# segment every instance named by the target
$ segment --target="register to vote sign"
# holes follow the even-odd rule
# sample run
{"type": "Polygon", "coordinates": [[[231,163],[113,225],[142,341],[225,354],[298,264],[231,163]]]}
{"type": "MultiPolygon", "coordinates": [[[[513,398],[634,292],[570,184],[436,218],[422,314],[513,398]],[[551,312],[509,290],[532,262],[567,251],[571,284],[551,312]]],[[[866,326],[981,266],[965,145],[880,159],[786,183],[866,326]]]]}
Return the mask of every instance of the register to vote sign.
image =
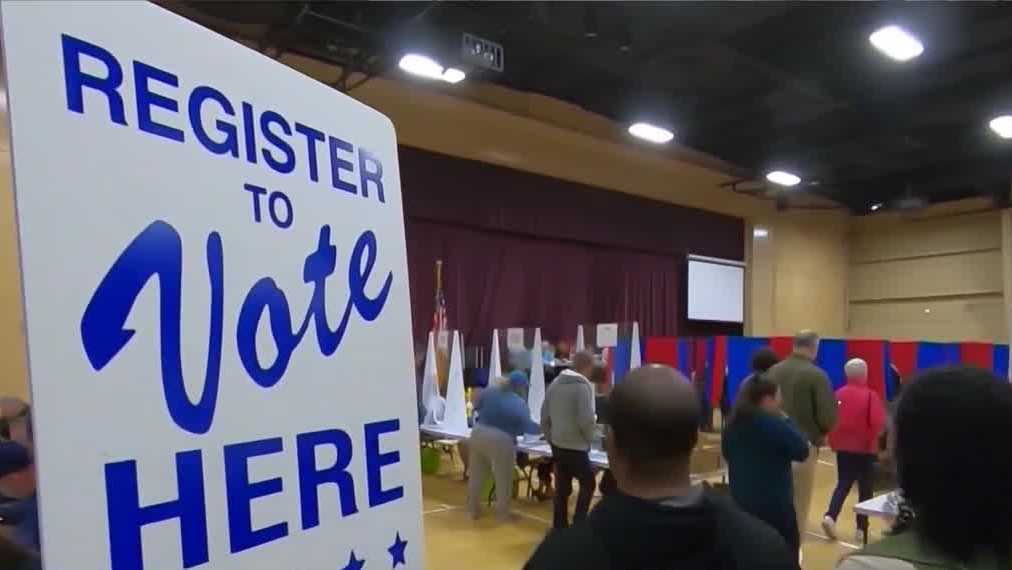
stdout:
{"type": "Polygon", "coordinates": [[[32,393],[34,402],[44,562],[47,570],[145,569],[342,570],[423,567],[416,424],[405,247],[395,137],[391,122],[379,113],[309,78],[156,6],[137,2],[74,2],[3,2],[2,14],[32,393]]]}

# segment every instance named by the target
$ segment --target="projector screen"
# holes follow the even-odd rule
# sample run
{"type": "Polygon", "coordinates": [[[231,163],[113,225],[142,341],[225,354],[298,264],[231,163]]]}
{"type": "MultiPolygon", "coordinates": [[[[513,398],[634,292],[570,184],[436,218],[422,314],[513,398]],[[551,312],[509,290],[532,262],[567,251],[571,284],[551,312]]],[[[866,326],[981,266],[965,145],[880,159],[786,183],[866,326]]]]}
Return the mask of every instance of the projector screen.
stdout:
{"type": "Polygon", "coordinates": [[[690,320],[742,323],[744,315],[744,266],[741,262],[690,255],[688,259],[688,294],[687,313],[690,320]]]}

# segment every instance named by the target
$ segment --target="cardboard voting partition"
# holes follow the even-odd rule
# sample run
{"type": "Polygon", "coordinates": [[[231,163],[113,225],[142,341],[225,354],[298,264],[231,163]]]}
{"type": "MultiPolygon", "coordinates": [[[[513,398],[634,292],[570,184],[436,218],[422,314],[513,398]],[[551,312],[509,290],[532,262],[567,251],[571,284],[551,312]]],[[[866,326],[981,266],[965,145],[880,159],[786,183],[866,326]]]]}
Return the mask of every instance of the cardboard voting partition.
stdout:
{"type": "Polygon", "coordinates": [[[395,133],[389,119],[337,91],[152,4],[135,2],[5,2],[0,7],[11,125],[15,189],[37,454],[44,567],[117,570],[193,568],[258,570],[423,567],[417,421],[412,359],[407,272],[395,133]]]}

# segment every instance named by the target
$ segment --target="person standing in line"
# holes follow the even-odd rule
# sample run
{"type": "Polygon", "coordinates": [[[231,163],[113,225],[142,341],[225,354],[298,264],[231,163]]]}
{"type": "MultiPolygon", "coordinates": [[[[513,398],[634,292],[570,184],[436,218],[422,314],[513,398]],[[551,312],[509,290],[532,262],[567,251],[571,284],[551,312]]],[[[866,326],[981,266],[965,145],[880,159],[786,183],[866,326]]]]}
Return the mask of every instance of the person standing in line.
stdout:
{"type": "Polygon", "coordinates": [[[526,392],[528,380],[522,371],[513,371],[508,378],[497,378],[493,386],[481,393],[476,408],[477,420],[469,440],[470,472],[467,505],[473,519],[480,515],[481,487],[491,472],[496,486],[496,517],[501,521],[508,521],[510,513],[510,502],[516,453],[516,438],[525,433],[540,433],[540,427],[532,421],[527,403],[519,394],[526,392]]]}
{"type": "Polygon", "coordinates": [[[778,363],[779,359],[775,352],[770,347],[761,347],[753,353],[750,363],[751,372],[741,383],[738,388],[739,395],[743,391],[749,380],[753,378],[764,374],[768,372],[770,368],[778,363]]]}
{"type": "MultiPolygon", "coordinates": [[[[609,423],[610,401],[609,403],[610,393],[596,395],[595,402],[596,421],[598,426],[605,426],[609,423]]],[[[604,469],[602,473],[598,488],[601,495],[607,495],[616,491],[617,485],[613,474],[610,469],[604,469]]],[[[607,374],[607,370],[602,366],[596,366],[590,379],[595,386],[600,386],[606,384],[607,374]]]]}
{"type": "Polygon", "coordinates": [[[31,451],[21,444],[12,440],[2,440],[0,444],[0,494],[15,500],[3,506],[1,524],[9,539],[20,546],[36,553],[40,552],[40,536],[37,494],[37,482],[34,461],[31,451]]]}
{"type": "Polygon", "coordinates": [[[770,347],[761,347],[754,352],[751,359],[750,364],[752,371],[749,378],[767,373],[772,367],[779,363],[779,359],[776,353],[770,347]]]}
{"type": "Polygon", "coordinates": [[[899,522],[888,537],[846,557],[837,566],[837,570],[904,570],[927,569],[994,570],[1012,568],[1012,455],[1008,451],[1008,437],[1012,432],[1012,385],[987,371],[968,367],[934,369],[922,373],[906,386],[896,409],[893,429],[889,436],[889,447],[896,461],[902,498],[899,522]]]}
{"type": "Polygon", "coordinates": [[[799,531],[803,533],[806,527],[811,504],[818,453],[817,448],[823,445],[826,437],[837,422],[837,405],[830,380],[824,371],[814,364],[820,341],[817,332],[805,330],[795,334],[792,355],[769,369],[768,376],[771,381],[778,385],[783,403],[783,409],[792,420],[811,445],[815,447],[804,462],[795,464],[793,470],[793,493],[799,531]]]}
{"type": "Polygon", "coordinates": [[[647,569],[797,570],[797,560],[774,529],[740,510],[732,501],[690,481],[690,456],[697,442],[700,406],[693,388],[683,376],[667,366],[649,365],[631,371],[611,392],[609,422],[605,429],[605,445],[618,489],[602,498],[587,519],[548,535],[525,564],[524,570],[612,570],[647,569]]]}
{"type": "Polygon", "coordinates": [[[589,379],[594,371],[594,355],[583,350],[573,357],[573,368],[562,371],[547,390],[541,413],[541,426],[552,449],[555,472],[556,493],[553,499],[553,528],[560,529],[568,526],[568,504],[574,477],[579,483],[579,491],[573,519],[574,523],[586,518],[596,485],[595,477],[589,458],[589,452],[595,433],[595,390],[589,379]]]}
{"type": "Polygon", "coordinates": [[[776,529],[795,553],[800,550],[800,535],[793,499],[791,475],[792,462],[805,460],[809,454],[808,442],[781,409],[781,400],[778,387],[764,376],[754,376],[742,387],[722,437],[722,452],[728,464],[731,496],[741,508],[776,529]]]}
{"type": "MultiPolygon", "coordinates": [[[[848,384],[837,391],[836,396],[839,406],[839,421],[829,436],[830,447],[837,453],[838,481],[822,523],[823,530],[832,540],[837,538],[836,521],[853,484],[857,482],[860,502],[871,499],[873,492],[873,470],[878,448],[878,439],[885,425],[885,411],[879,395],[868,387],[868,367],[864,360],[852,359],[844,366],[848,384]]],[[[863,544],[867,535],[868,516],[857,515],[857,544],[863,544]]]]}

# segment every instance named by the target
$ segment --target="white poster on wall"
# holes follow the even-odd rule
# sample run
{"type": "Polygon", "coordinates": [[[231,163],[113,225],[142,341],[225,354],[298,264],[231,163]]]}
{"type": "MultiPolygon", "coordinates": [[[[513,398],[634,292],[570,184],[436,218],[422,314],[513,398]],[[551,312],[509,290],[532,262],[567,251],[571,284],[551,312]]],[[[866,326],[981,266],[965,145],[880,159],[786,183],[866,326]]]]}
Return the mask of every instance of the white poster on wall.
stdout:
{"type": "Polygon", "coordinates": [[[603,323],[596,326],[596,344],[598,348],[615,347],[618,343],[618,327],[617,323],[603,323]]]}
{"type": "Polygon", "coordinates": [[[524,349],[524,328],[509,328],[507,331],[507,349],[511,351],[524,349]]]}
{"type": "Polygon", "coordinates": [[[152,4],[133,2],[5,2],[0,5],[12,128],[16,199],[35,425],[44,564],[48,569],[171,569],[322,570],[374,568],[423,568],[417,420],[401,195],[394,130],[388,119],[347,96],[152,4]]]}

